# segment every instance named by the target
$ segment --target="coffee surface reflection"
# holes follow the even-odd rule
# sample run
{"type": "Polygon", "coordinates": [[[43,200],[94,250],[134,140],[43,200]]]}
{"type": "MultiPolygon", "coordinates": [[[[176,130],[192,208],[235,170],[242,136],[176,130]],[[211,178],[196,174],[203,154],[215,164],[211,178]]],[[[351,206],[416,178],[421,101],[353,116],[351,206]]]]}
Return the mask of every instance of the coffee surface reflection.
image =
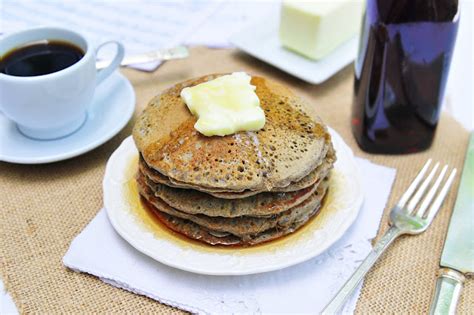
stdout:
{"type": "Polygon", "coordinates": [[[62,41],[43,41],[25,45],[14,49],[0,57],[0,72],[8,75],[15,76],[25,77],[45,75],[59,71],[71,66],[80,60],[84,56],[84,52],[78,47],[70,43],[62,41]]]}

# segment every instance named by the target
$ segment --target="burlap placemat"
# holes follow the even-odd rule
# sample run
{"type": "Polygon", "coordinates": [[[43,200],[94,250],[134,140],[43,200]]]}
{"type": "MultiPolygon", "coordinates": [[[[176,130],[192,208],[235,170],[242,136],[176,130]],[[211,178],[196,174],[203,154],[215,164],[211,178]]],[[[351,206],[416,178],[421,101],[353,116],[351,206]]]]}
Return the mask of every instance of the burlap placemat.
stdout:
{"type": "MultiPolygon", "coordinates": [[[[126,313],[170,313],[179,311],[151,300],[108,285],[94,277],[67,270],[62,264],[62,258],[72,240],[88,223],[102,206],[102,194],[101,183],[107,158],[124,138],[130,134],[132,122],[122,132],[100,148],[77,158],[52,164],[33,166],[0,163],[0,239],[1,277],[21,313],[126,313]]],[[[144,73],[128,69],[123,71],[133,84],[137,95],[137,112],[141,111],[151,97],[170,85],[182,80],[209,73],[242,70],[266,76],[287,84],[298,94],[310,101],[318,109],[322,119],[339,132],[356,153],[377,163],[396,168],[398,172],[389,204],[393,204],[405,188],[416,171],[430,157],[456,167],[462,168],[468,134],[460,125],[447,115],[442,117],[433,146],[426,152],[404,156],[367,155],[358,149],[351,134],[349,122],[352,87],[352,67],[348,67],[322,85],[313,86],[291,77],[250,57],[235,51],[194,48],[189,59],[166,63],[153,73],[144,73]]],[[[421,313],[428,310],[441,250],[450,214],[459,182],[458,178],[445,205],[429,230],[420,236],[403,238],[394,244],[367,277],[357,308],[358,313],[407,312],[421,313]]],[[[467,281],[459,309],[463,313],[472,312],[474,289],[473,281],[467,281]]],[[[386,208],[379,235],[387,229],[387,212],[386,208]]]]}

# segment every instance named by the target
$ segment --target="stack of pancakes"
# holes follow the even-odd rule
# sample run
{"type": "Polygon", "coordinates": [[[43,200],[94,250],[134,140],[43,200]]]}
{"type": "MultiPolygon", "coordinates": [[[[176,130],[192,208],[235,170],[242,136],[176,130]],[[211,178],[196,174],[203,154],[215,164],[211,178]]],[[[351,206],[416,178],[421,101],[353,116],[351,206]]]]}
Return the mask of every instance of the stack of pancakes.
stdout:
{"type": "Polygon", "coordinates": [[[326,127],[309,107],[282,85],[260,77],[251,77],[266,117],[265,128],[255,132],[244,132],[222,137],[205,137],[193,128],[197,118],[192,116],[179,94],[183,88],[214,79],[220,75],[210,75],[176,85],[153,99],[141,115],[134,128],[133,137],[140,154],[139,168],[137,179],[140,194],[159,219],[169,228],[190,238],[214,245],[252,245],[271,240],[293,232],[318,213],[328,188],[328,177],[335,161],[335,153],[326,127]]]}

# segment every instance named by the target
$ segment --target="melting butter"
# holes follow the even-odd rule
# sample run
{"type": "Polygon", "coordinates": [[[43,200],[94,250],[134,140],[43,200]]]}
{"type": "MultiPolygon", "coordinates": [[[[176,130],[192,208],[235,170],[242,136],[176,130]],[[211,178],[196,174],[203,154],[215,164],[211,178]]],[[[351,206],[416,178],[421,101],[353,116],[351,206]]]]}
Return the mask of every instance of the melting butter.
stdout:
{"type": "Polygon", "coordinates": [[[225,75],[212,80],[192,87],[184,88],[181,92],[181,96],[192,114],[199,117],[194,127],[201,133],[206,136],[223,136],[233,134],[239,131],[256,131],[262,129],[265,123],[265,116],[264,112],[260,106],[260,100],[255,92],[256,87],[250,84],[251,76],[243,72],[235,72],[229,75],[225,75]]]}

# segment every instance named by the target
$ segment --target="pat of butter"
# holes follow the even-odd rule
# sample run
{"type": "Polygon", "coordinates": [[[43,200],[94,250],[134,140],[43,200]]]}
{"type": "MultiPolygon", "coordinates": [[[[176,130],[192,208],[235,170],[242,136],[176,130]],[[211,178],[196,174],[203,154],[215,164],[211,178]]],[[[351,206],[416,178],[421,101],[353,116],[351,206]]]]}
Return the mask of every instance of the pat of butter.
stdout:
{"type": "Polygon", "coordinates": [[[320,59],[328,55],[336,48],[359,32],[364,5],[362,0],[314,0],[310,1],[298,0],[284,0],[282,6],[281,13],[279,34],[281,43],[284,47],[301,54],[311,59],[320,59]]]}
{"type": "Polygon", "coordinates": [[[192,114],[199,117],[194,127],[201,133],[206,136],[223,136],[233,134],[239,131],[256,131],[264,127],[265,121],[265,116],[264,112],[260,106],[260,100],[255,92],[256,87],[250,84],[251,77],[243,72],[235,72],[231,74],[222,76],[210,81],[191,87],[184,88],[181,92],[181,96],[192,114]]]}

